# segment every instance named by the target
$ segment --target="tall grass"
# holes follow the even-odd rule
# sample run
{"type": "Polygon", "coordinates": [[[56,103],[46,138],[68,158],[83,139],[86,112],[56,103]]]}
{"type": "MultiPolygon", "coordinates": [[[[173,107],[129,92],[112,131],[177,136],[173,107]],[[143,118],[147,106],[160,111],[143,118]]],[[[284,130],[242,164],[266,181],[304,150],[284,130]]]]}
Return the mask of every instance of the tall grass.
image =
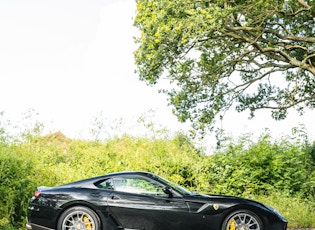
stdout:
{"type": "Polygon", "coordinates": [[[279,193],[274,193],[268,196],[262,196],[264,195],[255,196],[250,197],[261,202],[272,206],[275,208],[283,215],[287,218],[289,222],[289,226],[292,228],[296,228],[301,227],[308,228],[315,227],[315,203],[313,198],[303,198],[296,196],[290,196],[277,192],[279,193]]]}

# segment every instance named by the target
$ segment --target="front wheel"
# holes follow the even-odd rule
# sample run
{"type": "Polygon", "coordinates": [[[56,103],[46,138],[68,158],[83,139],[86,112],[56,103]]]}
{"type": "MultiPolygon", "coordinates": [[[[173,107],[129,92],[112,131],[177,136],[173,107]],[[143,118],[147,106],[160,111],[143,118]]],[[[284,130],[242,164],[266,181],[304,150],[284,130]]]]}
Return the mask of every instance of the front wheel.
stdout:
{"type": "Polygon", "coordinates": [[[263,226],[261,221],[259,217],[257,215],[250,211],[246,210],[241,210],[234,212],[227,217],[223,223],[222,230],[263,230],[263,226]]]}
{"type": "Polygon", "coordinates": [[[66,210],[60,217],[58,221],[57,230],[78,230],[76,229],[83,230],[99,230],[100,226],[99,219],[95,212],[90,209],[86,207],[80,206],[76,206],[78,207],[73,207],[66,210]]]}

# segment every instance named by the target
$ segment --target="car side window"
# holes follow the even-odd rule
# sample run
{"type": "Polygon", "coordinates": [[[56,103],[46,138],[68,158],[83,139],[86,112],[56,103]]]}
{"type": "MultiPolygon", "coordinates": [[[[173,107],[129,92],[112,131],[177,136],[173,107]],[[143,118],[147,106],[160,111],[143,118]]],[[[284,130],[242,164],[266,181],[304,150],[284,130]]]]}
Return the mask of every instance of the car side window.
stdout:
{"type": "Polygon", "coordinates": [[[124,192],[129,193],[145,195],[158,196],[162,196],[167,197],[168,195],[164,193],[163,189],[163,185],[155,181],[148,178],[143,177],[139,176],[127,176],[125,177],[119,177],[113,178],[114,187],[116,191],[124,192]]]}
{"type": "Polygon", "coordinates": [[[112,179],[108,179],[103,181],[102,181],[96,184],[97,187],[100,188],[112,190],[114,190],[113,180],[112,179]]]}

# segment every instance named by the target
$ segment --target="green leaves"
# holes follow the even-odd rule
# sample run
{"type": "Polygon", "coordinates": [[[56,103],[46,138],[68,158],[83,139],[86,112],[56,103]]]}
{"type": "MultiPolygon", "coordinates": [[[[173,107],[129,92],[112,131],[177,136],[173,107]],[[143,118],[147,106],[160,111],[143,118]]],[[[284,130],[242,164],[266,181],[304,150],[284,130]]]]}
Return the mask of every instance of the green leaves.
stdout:
{"type": "Polygon", "coordinates": [[[165,0],[152,1],[144,0],[137,0],[137,15],[135,19],[135,25],[141,32],[140,36],[135,41],[140,45],[135,54],[137,69],[140,79],[150,84],[156,84],[162,76],[168,78],[170,82],[174,83],[172,89],[165,90],[169,97],[170,104],[174,107],[174,113],[183,121],[189,120],[196,124],[203,124],[194,127],[211,127],[217,118],[224,116],[224,111],[235,107],[238,111],[250,111],[252,117],[257,110],[264,109],[272,110],[273,117],[277,119],[285,119],[287,108],[294,108],[300,111],[306,107],[315,108],[314,93],[307,86],[314,88],[315,65],[314,8],[314,0],[262,1],[210,1],[204,0],[195,2],[184,0],[169,1],[165,0]],[[284,81],[278,80],[281,74],[286,77],[284,81]]]}
{"type": "Polygon", "coordinates": [[[13,148],[7,148],[3,152],[4,148],[3,145],[0,149],[0,195],[1,193],[0,201],[0,228],[10,225],[22,225],[26,216],[26,207],[30,198],[31,194],[30,190],[33,184],[32,183],[31,177],[29,177],[32,166],[28,160],[29,159],[22,159],[15,155],[13,148]]]}
{"type": "Polygon", "coordinates": [[[247,139],[241,140],[235,144],[231,143],[227,151],[220,154],[215,155],[211,158],[212,164],[208,167],[211,171],[210,183],[214,186],[213,191],[217,193],[246,196],[250,194],[255,194],[266,195],[271,194],[275,191],[280,191],[286,194],[303,196],[304,197],[315,197],[314,184],[310,185],[311,180],[310,175],[314,170],[308,150],[307,146],[296,145],[285,138],[277,141],[272,141],[270,136],[263,136],[256,142],[247,139]]]}

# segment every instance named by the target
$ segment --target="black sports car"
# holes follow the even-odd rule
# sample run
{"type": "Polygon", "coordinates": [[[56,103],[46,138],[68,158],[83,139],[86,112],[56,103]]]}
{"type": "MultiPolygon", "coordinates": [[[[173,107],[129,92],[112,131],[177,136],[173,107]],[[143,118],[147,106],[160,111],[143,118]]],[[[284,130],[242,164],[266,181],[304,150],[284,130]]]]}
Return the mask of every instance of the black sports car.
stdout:
{"type": "Polygon", "coordinates": [[[121,229],[130,230],[285,230],[288,222],[274,209],[263,204],[251,200],[227,196],[197,194],[189,191],[167,180],[148,172],[119,172],[83,180],[52,188],[44,187],[39,187],[32,198],[29,204],[26,228],[30,230],[46,230],[50,229],[65,230],[117,230],[121,229]]]}

